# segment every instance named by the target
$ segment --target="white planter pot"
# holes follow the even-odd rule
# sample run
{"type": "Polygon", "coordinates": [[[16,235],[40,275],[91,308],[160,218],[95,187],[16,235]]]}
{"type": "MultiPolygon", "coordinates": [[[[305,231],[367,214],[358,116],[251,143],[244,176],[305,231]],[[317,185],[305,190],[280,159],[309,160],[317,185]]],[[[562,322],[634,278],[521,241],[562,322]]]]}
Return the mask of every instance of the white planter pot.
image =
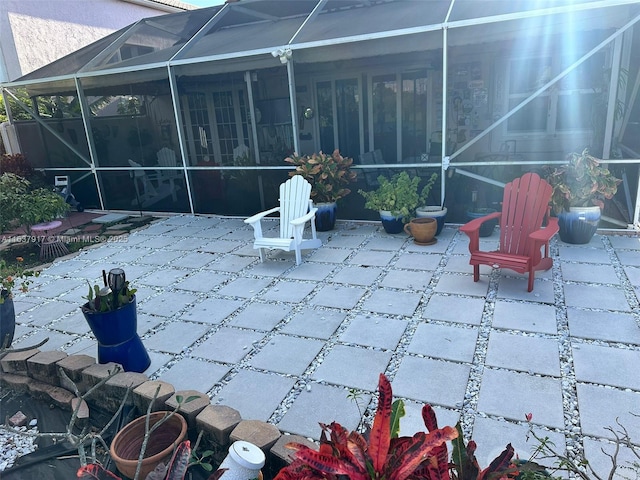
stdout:
{"type": "Polygon", "coordinates": [[[445,223],[445,219],[447,212],[447,208],[438,206],[424,206],[416,208],[416,216],[419,218],[435,218],[437,222],[437,227],[436,236],[440,234],[445,223]]]}

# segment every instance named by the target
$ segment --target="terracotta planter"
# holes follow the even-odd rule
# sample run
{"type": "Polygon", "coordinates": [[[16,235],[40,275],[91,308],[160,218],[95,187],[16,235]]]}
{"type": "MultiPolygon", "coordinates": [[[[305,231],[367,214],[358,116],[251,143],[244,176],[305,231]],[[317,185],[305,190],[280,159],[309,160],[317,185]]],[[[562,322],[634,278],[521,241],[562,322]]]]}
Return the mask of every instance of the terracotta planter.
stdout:
{"type": "MultiPolygon", "coordinates": [[[[187,431],[187,423],[180,414],[176,413],[159,426],[150,436],[142,463],[139,479],[145,479],[148,473],[152,471],[161,461],[166,464],[170,460],[174,450],[186,437],[187,431]]],[[[141,416],[123,427],[115,436],[110,447],[110,454],[120,472],[130,478],[134,477],[142,444],[144,439],[145,431],[145,422],[146,416],[141,416]]],[[[150,414],[149,424],[150,428],[170,412],[160,411],[150,414]]]]}
{"type": "Polygon", "coordinates": [[[435,236],[438,236],[441,232],[444,226],[447,212],[447,207],[433,206],[424,206],[416,208],[416,216],[419,218],[435,218],[437,222],[437,230],[435,236]]]}
{"type": "Polygon", "coordinates": [[[414,243],[418,245],[433,245],[438,241],[435,237],[437,229],[437,220],[434,218],[428,218],[417,218],[404,225],[404,231],[414,238],[414,243]]]}

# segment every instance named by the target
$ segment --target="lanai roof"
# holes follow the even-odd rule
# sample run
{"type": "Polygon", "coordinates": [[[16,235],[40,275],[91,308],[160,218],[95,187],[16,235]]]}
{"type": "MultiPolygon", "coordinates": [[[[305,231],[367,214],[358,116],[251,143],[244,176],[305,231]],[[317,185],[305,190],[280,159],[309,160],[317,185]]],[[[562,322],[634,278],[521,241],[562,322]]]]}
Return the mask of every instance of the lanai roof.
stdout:
{"type": "Polygon", "coordinates": [[[8,85],[27,85],[32,93],[60,92],[66,89],[75,90],[74,79],[128,72],[132,80],[166,77],[168,66],[190,65],[214,61],[228,63],[242,70],[241,61],[249,59],[252,68],[277,65],[276,52],[290,49],[299,63],[341,59],[441,48],[443,27],[450,31],[448,45],[461,45],[521,36],[530,30],[552,34],[565,32],[569,29],[581,30],[618,28],[640,13],[639,0],[495,0],[344,0],[243,0],[217,6],[143,19],[48,65],[26,75],[8,85]]]}

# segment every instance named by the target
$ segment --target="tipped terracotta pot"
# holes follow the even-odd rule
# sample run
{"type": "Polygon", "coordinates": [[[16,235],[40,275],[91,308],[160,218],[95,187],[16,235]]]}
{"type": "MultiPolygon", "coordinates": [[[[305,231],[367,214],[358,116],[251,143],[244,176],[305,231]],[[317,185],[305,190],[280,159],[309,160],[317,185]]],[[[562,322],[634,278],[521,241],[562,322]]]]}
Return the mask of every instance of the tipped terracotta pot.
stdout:
{"type": "MultiPolygon", "coordinates": [[[[150,435],[140,473],[139,479],[145,479],[148,473],[154,470],[161,461],[167,464],[170,460],[174,449],[186,438],[187,425],[185,420],[180,414],[176,413],[163,423],[150,435]]],[[[145,422],[146,416],[141,416],[126,425],[115,435],[110,447],[110,454],[120,472],[129,478],[134,477],[145,433],[145,422]]],[[[150,414],[149,429],[170,412],[161,411],[150,414]]]]}
{"type": "Polygon", "coordinates": [[[437,229],[437,220],[434,218],[423,217],[425,218],[417,218],[412,220],[404,226],[405,232],[414,238],[414,243],[420,245],[433,245],[438,241],[435,237],[437,229]]]}

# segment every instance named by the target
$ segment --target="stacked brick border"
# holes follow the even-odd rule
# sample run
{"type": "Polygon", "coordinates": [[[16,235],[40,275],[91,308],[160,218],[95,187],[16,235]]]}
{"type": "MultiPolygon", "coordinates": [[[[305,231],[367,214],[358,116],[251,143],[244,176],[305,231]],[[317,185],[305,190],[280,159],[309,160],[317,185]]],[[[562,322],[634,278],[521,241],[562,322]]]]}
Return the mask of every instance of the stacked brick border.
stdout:
{"type": "MultiPolygon", "coordinates": [[[[265,477],[270,478],[281,468],[291,462],[291,451],[284,446],[290,442],[302,443],[317,449],[317,444],[301,436],[284,434],[275,426],[262,421],[243,419],[238,411],[228,406],[211,404],[208,395],[194,390],[176,391],[172,384],[157,380],[149,380],[145,374],[120,371],[87,398],[88,404],[93,404],[112,413],[117,411],[127,390],[132,388],[125,404],[135,407],[144,413],[158,391],[152,410],[173,410],[177,405],[176,396],[188,397],[195,396],[199,398],[179,406],[178,412],[186,419],[190,433],[203,431],[203,440],[214,448],[226,452],[231,443],[240,440],[251,442],[263,450],[266,456],[265,477]]],[[[86,355],[71,355],[58,351],[43,351],[32,349],[25,351],[8,353],[0,362],[0,387],[28,393],[35,398],[44,399],[70,412],[77,401],[74,387],[59,371],[65,372],[82,395],[108,376],[117,363],[98,364],[94,358],[86,355]]]]}

